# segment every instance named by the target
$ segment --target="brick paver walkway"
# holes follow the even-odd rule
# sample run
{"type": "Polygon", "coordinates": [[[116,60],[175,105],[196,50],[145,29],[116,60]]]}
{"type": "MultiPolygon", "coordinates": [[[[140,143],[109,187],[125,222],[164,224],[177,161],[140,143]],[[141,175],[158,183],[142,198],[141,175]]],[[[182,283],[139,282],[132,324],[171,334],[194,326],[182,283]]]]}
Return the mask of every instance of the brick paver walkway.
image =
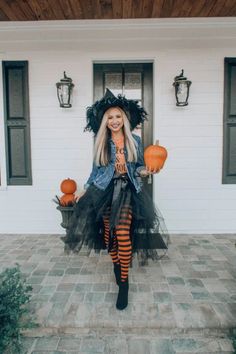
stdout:
{"type": "Polygon", "coordinates": [[[52,353],[56,354],[67,353],[93,354],[98,353],[146,354],[199,353],[233,353],[232,343],[227,336],[230,329],[236,327],[236,235],[172,235],[168,254],[162,260],[155,263],[151,261],[148,266],[139,267],[135,258],[129,274],[130,283],[129,304],[125,310],[121,311],[116,310],[115,305],[118,288],[115,283],[112,264],[105,250],[99,255],[92,251],[88,256],[86,250],[77,255],[64,255],[63,244],[57,235],[0,235],[0,269],[13,266],[17,262],[27,278],[27,282],[33,286],[33,293],[31,305],[35,310],[40,327],[36,330],[26,333],[27,337],[24,341],[25,353],[52,353]]]}

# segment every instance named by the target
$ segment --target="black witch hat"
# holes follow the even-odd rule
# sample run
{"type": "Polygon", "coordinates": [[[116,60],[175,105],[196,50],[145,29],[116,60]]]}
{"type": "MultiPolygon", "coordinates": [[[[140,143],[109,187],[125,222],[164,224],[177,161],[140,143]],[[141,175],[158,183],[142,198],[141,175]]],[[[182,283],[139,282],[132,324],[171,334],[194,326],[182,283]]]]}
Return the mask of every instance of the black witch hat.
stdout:
{"type": "Polygon", "coordinates": [[[143,122],[147,117],[147,112],[138,104],[138,100],[127,99],[120,94],[116,98],[114,95],[107,87],[105,95],[101,99],[97,101],[91,106],[87,107],[86,117],[87,119],[87,124],[84,130],[93,131],[95,135],[96,135],[100,127],[103,116],[106,111],[107,110],[112,107],[120,107],[126,114],[129,120],[131,130],[136,129],[137,125],[143,122]]]}

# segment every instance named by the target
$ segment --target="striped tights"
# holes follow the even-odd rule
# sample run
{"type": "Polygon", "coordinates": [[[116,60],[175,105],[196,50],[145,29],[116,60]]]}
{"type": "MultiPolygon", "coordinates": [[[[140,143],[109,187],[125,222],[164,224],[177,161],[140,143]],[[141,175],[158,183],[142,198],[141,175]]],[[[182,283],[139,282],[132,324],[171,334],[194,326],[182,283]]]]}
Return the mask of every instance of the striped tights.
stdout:
{"type": "MultiPolygon", "coordinates": [[[[130,206],[123,206],[121,210],[119,222],[114,231],[114,235],[113,248],[109,253],[112,259],[112,263],[120,263],[121,267],[121,281],[125,281],[127,279],[128,275],[129,266],[131,262],[132,256],[132,250],[130,238],[130,227],[132,219],[132,212],[130,206]]],[[[109,223],[110,209],[108,209],[103,217],[104,227],[105,227],[104,238],[106,246],[108,248],[109,236],[109,223]]]]}

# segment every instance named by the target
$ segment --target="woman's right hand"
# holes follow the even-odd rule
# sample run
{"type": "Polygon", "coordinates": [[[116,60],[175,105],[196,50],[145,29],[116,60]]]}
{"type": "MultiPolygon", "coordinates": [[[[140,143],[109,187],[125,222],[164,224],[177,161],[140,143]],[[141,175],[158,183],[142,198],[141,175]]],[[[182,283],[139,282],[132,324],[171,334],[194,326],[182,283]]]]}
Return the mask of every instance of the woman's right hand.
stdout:
{"type": "Polygon", "coordinates": [[[86,190],[83,191],[79,193],[79,194],[75,196],[75,202],[79,202],[77,201],[85,194],[86,190]]]}

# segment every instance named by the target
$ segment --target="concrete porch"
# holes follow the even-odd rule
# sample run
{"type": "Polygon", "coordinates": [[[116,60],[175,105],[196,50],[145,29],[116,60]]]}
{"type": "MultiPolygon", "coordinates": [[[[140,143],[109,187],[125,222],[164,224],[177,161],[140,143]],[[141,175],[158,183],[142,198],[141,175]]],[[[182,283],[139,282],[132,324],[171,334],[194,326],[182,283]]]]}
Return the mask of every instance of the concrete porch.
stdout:
{"type": "Polygon", "coordinates": [[[115,282],[110,258],[105,251],[98,255],[92,252],[88,256],[86,250],[77,255],[64,255],[63,244],[58,235],[0,235],[0,269],[13,266],[17,262],[27,278],[27,282],[33,286],[33,294],[31,305],[35,308],[40,328],[28,333],[24,341],[25,353],[47,353],[61,354],[70,353],[93,354],[97,353],[148,354],[217,353],[221,354],[234,352],[231,342],[228,338],[229,330],[236,327],[236,234],[213,234],[209,235],[172,235],[168,254],[160,261],[156,263],[150,262],[148,266],[139,268],[135,259],[129,274],[130,286],[128,307],[122,311],[116,310],[115,305],[118,288],[115,282]]]}

